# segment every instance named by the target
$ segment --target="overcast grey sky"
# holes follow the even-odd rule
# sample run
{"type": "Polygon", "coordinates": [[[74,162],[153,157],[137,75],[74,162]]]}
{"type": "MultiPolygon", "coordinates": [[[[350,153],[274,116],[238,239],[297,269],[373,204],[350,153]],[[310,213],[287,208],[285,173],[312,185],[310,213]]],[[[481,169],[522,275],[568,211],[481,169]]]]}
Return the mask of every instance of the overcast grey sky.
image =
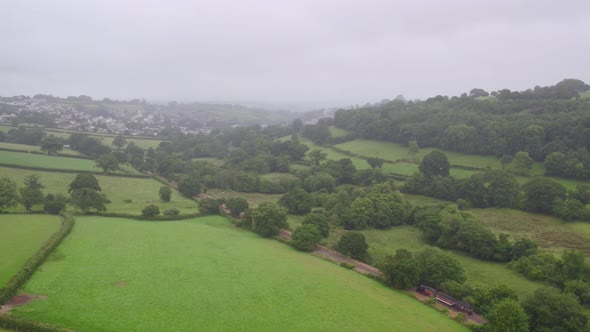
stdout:
{"type": "Polygon", "coordinates": [[[498,0],[493,1],[295,0],[126,1],[104,0],[97,1],[65,0],[13,1],[5,0],[0,3],[0,95],[48,93],[60,96],[87,94],[97,98],[145,98],[149,100],[174,100],[282,103],[330,106],[374,102],[401,94],[411,99],[441,94],[457,95],[474,87],[494,90],[506,87],[514,90],[555,83],[564,78],[577,78],[590,82],[590,1],[498,0]]]}

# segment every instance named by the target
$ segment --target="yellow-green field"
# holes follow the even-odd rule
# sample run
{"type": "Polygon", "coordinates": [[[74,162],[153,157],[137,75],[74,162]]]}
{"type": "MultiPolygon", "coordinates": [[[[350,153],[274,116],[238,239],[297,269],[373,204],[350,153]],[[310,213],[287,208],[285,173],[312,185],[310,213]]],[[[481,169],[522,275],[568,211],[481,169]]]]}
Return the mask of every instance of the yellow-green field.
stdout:
{"type": "MultiPolygon", "coordinates": [[[[10,143],[4,142],[0,142],[0,148],[30,152],[42,152],[40,146],[36,146],[20,144],[10,143]]],[[[69,148],[65,148],[59,153],[62,154],[79,156],[81,154],[80,153],[76,151],[69,148]]]]}

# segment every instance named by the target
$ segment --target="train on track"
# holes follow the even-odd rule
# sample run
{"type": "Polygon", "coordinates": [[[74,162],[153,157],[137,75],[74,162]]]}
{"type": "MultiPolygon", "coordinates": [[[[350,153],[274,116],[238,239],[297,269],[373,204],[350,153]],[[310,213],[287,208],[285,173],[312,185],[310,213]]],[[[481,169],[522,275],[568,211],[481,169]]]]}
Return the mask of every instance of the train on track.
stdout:
{"type": "Polygon", "coordinates": [[[468,315],[472,315],[474,311],[472,306],[466,302],[460,301],[447,294],[428,286],[422,284],[417,286],[416,290],[417,292],[432,298],[432,297],[436,299],[436,301],[441,303],[456,310],[467,313],[468,315]]]}

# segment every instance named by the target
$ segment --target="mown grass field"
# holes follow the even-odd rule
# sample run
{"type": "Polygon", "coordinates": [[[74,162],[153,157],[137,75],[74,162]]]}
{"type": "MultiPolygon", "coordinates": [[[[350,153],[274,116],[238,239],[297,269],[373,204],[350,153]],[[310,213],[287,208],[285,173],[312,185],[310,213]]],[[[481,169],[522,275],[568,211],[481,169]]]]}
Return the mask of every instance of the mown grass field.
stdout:
{"type": "Polygon", "coordinates": [[[349,131],[344,129],[338,128],[334,126],[330,126],[329,129],[331,136],[336,138],[343,137],[344,137],[352,132],[349,131]]]}
{"type": "Polygon", "coordinates": [[[464,327],[402,293],[389,289],[370,279],[311,255],[299,252],[277,241],[263,239],[252,233],[234,228],[225,218],[213,216],[179,222],[146,222],[95,217],[79,218],[71,234],[62,242],[57,251],[27,283],[24,290],[33,294],[44,294],[48,297],[15,309],[14,314],[81,331],[275,331],[387,331],[468,331],[464,327]]]}
{"type": "MultiPolygon", "coordinates": [[[[24,151],[29,152],[33,151],[34,152],[42,152],[40,146],[36,146],[20,144],[10,143],[4,142],[0,142],[0,148],[1,148],[24,151]]],[[[64,148],[60,153],[61,154],[80,156],[80,153],[74,150],[68,148],[64,148]]]]}
{"type": "Polygon", "coordinates": [[[262,174],[259,178],[275,182],[286,181],[291,181],[299,179],[294,174],[288,173],[272,172],[274,173],[270,173],[262,174]]]}
{"type": "MultiPolygon", "coordinates": [[[[53,169],[59,169],[74,170],[87,171],[102,172],[102,169],[97,167],[94,160],[54,156],[26,153],[7,151],[0,151],[0,163],[13,165],[53,169]]],[[[138,174],[140,173],[130,166],[121,165],[119,173],[138,174]]]]}
{"type": "MultiPolygon", "coordinates": [[[[107,212],[111,212],[130,213],[138,215],[143,207],[152,203],[158,206],[162,212],[166,208],[176,207],[183,213],[194,213],[198,211],[196,202],[182,196],[177,191],[173,190],[172,199],[170,202],[162,202],[159,198],[159,188],[164,185],[152,178],[129,178],[97,175],[98,182],[102,189],[102,193],[106,194],[111,203],[106,204],[107,212]],[[132,200],[132,202],[127,203],[123,200],[132,200]]],[[[76,174],[72,173],[46,172],[25,170],[13,168],[0,167],[0,174],[16,181],[19,186],[22,186],[25,177],[32,174],[40,175],[40,180],[45,186],[44,193],[62,193],[67,195],[67,191],[76,174]]],[[[24,211],[24,207],[20,206],[13,211],[24,211]]]]}
{"type": "MultiPolygon", "coordinates": [[[[488,288],[503,284],[507,285],[515,291],[521,299],[531,294],[539,287],[544,284],[531,281],[511,270],[505,264],[483,261],[472,258],[462,253],[446,250],[446,251],[464,266],[467,281],[470,285],[484,288],[488,288]]],[[[380,262],[386,255],[395,255],[396,249],[407,249],[413,252],[420,251],[428,247],[422,238],[421,233],[417,228],[410,226],[401,226],[383,230],[369,229],[361,231],[365,236],[369,245],[369,252],[374,260],[373,264],[380,262]]],[[[325,240],[325,244],[330,247],[333,247],[345,231],[341,229],[332,230],[329,238],[325,240]]]]}
{"type": "Polygon", "coordinates": [[[41,246],[59,227],[61,218],[57,216],[39,215],[20,215],[0,214],[0,289],[13,276],[18,272],[27,259],[35,253],[41,246]]]}

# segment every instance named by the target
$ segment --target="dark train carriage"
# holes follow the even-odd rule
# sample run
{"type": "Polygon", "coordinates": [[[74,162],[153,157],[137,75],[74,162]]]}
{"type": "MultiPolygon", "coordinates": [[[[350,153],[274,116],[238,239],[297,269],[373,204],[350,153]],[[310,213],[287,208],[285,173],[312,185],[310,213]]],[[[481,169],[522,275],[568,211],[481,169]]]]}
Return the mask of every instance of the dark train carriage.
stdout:
{"type": "Polygon", "coordinates": [[[445,305],[466,313],[470,315],[473,313],[473,309],[471,305],[466,302],[460,301],[456,299],[451,296],[426,285],[419,285],[415,290],[420,293],[430,297],[434,297],[437,301],[445,305]]]}

